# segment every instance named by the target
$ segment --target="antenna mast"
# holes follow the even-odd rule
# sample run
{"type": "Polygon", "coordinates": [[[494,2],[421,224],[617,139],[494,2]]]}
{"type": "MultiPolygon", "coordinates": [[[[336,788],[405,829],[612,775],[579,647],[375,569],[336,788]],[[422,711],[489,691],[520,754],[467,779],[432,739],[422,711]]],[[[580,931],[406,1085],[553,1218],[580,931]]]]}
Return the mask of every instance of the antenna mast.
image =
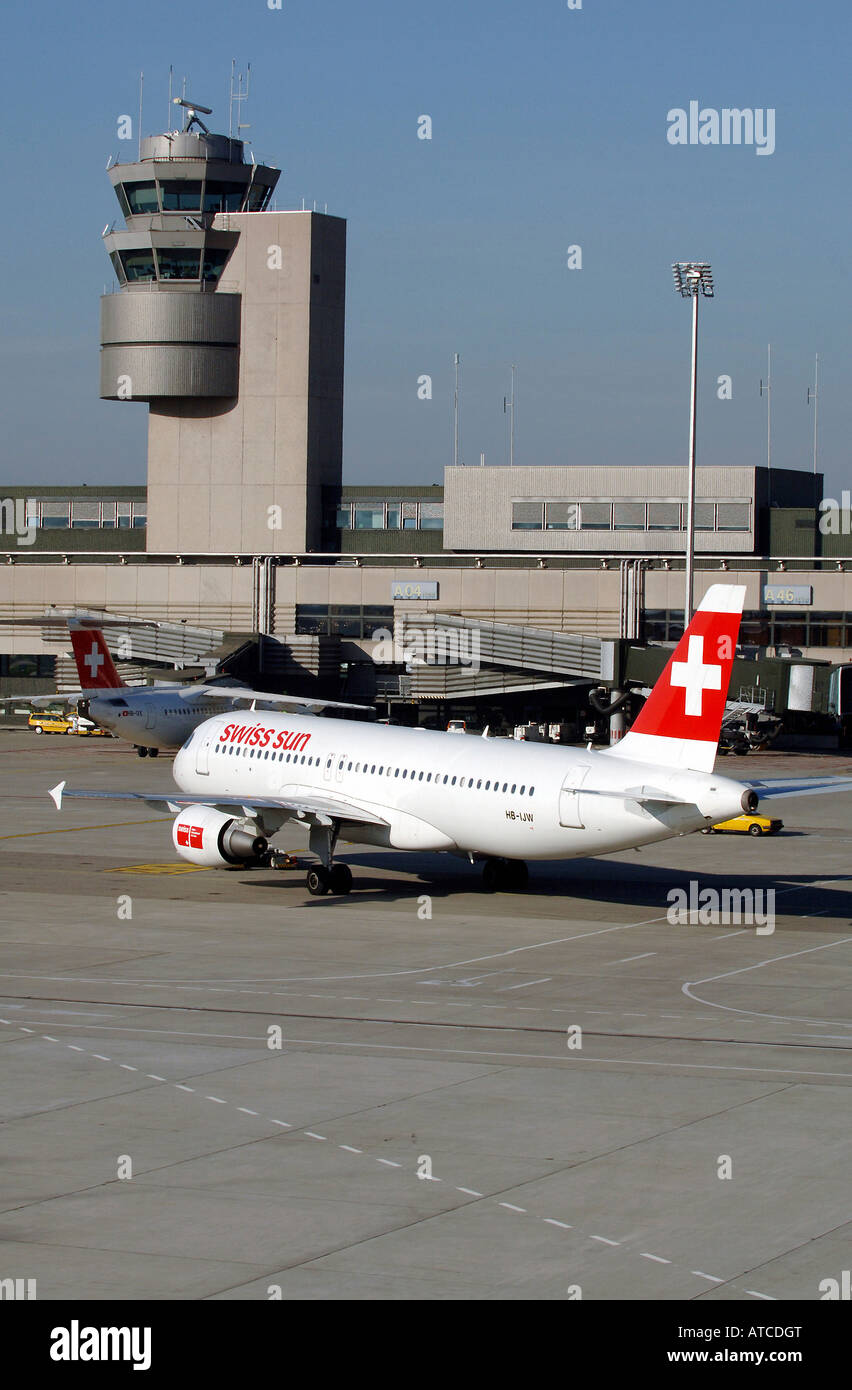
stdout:
{"type": "Polygon", "coordinates": [[[813,471],[815,476],[817,472],[818,442],[818,367],[819,357],[817,353],[815,356],[815,376],[813,389],[808,388],[807,397],[808,405],[812,400],[814,404],[813,458],[813,471]]]}
{"type": "Polygon", "coordinates": [[[247,64],[246,73],[235,74],[235,60],[232,59],[229,95],[229,139],[234,137],[233,109],[235,103],[237,109],[236,138],[240,139],[240,131],[251,127],[241,122],[241,104],[248,98],[250,90],[251,64],[247,64]]]}
{"type": "Polygon", "coordinates": [[[766,393],[767,403],[767,469],[771,471],[771,345],[768,345],[767,352],[767,376],[765,390],[762,378],[760,384],[760,393],[761,397],[766,393]]]}
{"type": "Polygon", "coordinates": [[[139,89],[139,113],[138,136],[138,159],[141,159],[142,120],[143,104],[143,94],[144,72],[140,72],[139,89]]]}
{"type": "Polygon", "coordinates": [[[459,377],[460,357],[457,351],[454,355],[455,378],[454,399],[454,438],[453,461],[454,466],[458,466],[459,462],[459,377]]]}

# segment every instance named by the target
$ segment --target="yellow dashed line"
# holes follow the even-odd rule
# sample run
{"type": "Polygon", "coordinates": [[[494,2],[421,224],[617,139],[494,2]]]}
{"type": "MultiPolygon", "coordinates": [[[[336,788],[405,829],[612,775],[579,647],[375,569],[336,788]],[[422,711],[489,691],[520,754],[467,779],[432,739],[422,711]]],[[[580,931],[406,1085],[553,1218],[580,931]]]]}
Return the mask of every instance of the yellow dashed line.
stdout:
{"type": "Polygon", "coordinates": [[[209,866],[197,865],[186,863],[171,863],[167,864],[143,864],[124,866],[103,870],[106,873],[170,874],[168,875],[205,871],[209,871],[209,866]]]}
{"type": "Polygon", "coordinates": [[[99,824],[79,827],[68,827],[0,836],[0,840],[5,840],[17,838],[28,838],[43,835],[62,833],[80,833],[87,830],[106,828],[110,829],[117,826],[136,825],[155,823],[164,823],[170,821],[171,817],[159,817],[137,820],[99,824]]]}

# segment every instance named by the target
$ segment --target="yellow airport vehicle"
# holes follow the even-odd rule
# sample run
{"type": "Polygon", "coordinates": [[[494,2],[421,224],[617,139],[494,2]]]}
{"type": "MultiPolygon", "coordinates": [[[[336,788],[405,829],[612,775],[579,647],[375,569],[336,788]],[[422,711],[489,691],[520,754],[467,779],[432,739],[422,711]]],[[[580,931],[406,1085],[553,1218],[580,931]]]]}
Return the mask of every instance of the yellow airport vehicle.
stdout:
{"type": "Polygon", "coordinates": [[[737,817],[703,829],[702,834],[719,833],[743,833],[755,836],[777,833],[783,826],[783,821],[779,819],[774,819],[758,814],[744,814],[737,817]]]}
{"type": "Polygon", "coordinates": [[[38,734],[52,733],[59,734],[71,734],[75,732],[74,720],[68,717],[60,711],[45,711],[38,713],[33,712],[29,715],[28,726],[38,734]]]}

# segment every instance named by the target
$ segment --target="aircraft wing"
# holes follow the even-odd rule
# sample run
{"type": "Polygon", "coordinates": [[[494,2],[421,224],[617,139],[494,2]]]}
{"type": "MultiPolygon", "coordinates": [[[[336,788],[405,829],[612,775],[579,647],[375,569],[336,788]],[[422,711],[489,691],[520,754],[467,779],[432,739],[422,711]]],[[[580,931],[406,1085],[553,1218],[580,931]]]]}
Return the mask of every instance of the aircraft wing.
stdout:
{"type": "Polygon", "coordinates": [[[387,820],[352,802],[313,795],[289,798],[208,796],[155,792],[117,792],[67,788],[64,781],[48,792],[59,811],[65,799],[112,800],[138,802],[156,810],[174,814],[186,807],[198,805],[209,806],[226,814],[230,812],[250,817],[259,812],[267,812],[267,819],[279,819],[279,825],[291,819],[326,825],[335,820],[347,823],[382,826],[389,825],[387,820]]]}
{"type": "Polygon", "coordinates": [[[34,695],[19,693],[0,697],[0,705],[6,706],[12,704],[18,703],[36,706],[52,706],[73,703],[82,698],[90,696],[95,692],[80,689],[50,694],[39,693],[34,695]]]}
{"type": "Polygon", "coordinates": [[[808,777],[785,779],[770,779],[756,780],[744,783],[759,795],[761,801],[786,797],[852,791],[852,777],[808,777]]]}
{"type": "Polygon", "coordinates": [[[327,699],[313,699],[277,693],[257,691],[251,688],[225,686],[217,684],[192,684],[177,690],[182,699],[189,699],[198,695],[204,695],[209,698],[221,698],[226,704],[236,699],[250,701],[261,701],[278,705],[286,711],[295,712],[299,710],[314,711],[328,708],[355,710],[361,713],[373,713],[373,707],[369,705],[338,701],[327,699]]]}

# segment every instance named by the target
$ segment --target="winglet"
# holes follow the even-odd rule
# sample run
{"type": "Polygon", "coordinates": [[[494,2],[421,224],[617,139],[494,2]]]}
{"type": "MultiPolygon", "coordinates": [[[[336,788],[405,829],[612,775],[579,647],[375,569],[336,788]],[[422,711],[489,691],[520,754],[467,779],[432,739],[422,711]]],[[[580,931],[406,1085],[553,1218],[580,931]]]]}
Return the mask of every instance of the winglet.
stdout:
{"type": "Polygon", "coordinates": [[[63,793],[66,783],[65,779],[54,788],[49,790],[49,794],[53,800],[57,810],[61,810],[63,793]]]}

